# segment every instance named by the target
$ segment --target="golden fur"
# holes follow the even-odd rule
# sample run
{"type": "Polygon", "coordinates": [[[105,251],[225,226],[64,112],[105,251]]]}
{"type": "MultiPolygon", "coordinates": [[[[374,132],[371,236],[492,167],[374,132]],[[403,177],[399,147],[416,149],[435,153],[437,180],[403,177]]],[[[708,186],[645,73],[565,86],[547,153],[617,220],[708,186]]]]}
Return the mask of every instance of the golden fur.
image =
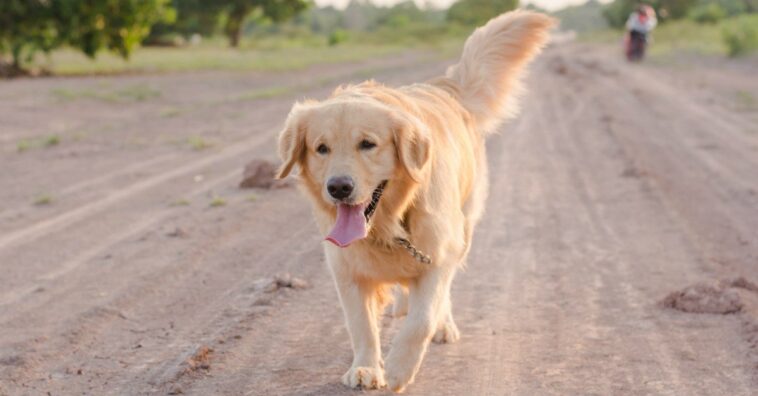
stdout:
{"type": "Polygon", "coordinates": [[[505,117],[515,114],[515,97],[523,69],[546,42],[553,20],[538,13],[512,12],[499,16],[475,31],[466,43],[461,61],[449,69],[445,76],[426,83],[396,88],[387,87],[372,81],[338,88],[326,101],[307,101],[295,104],[280,136],[280,154],[284,161],[279,177],[285,177],[295,168],[299,169],[300,186],[312,202],[317,223],[322,234],[326,235],[336,220],[336,205],[325,189],[326,180],[337,175],[348,175],[355,181],[354,202],[367,202],[376,187],[384,180],[389,180],[371,221],[368,237],[341,249],[325,241],[325,253],[339,293],[354,350],[354,363],[342,381],[352,387],[378,388],[388,384],[393,391],[401,391],[413,380],[430,340],[453,343],[459,336],[451,311],[449,289],[456,270],[465,263],[474,227],[482,215],[488,189],[485,138],[505,117]],[[408,315],[384,364],[381,355],[378,320],[387,299],[387,288],[394,284],[402,285],[394,312],[408,315]],[[397,237],[407,238],[417,247],[432,257],[432,265],[419,263],[393,241],[397,237]],[[369,140],[377,146],[367,151],[358,148],[361,140],[369,140]],[[330,147],[328,154],[317,153],[320,144],[330,147]]]}

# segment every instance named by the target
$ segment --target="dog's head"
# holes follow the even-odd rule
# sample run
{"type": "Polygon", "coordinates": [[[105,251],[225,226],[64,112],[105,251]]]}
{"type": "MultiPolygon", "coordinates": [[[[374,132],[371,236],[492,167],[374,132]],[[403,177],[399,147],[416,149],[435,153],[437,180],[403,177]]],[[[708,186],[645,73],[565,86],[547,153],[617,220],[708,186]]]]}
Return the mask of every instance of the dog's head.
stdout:
{"type": "MultiPolygon", "coordinates": [[[[389,197],[391,189],[404,188],[421,180],[430,156],[430,138],[425,126],[409,113],[394,109],[369,97],[338,96],[323,102],[307,102],[294,104],[279,139],[279,152],[284,162],[278,174],[280,178],[286,177],[296,166],[300,168],[300,178],[319,206],[335,215],[335,225],[327,239],[342,247],[367,236],[372,218],[378,210],[380,201],[397,200],[389,197]]],[[[386,207],[387,202],[382,202],[382,207],[386,207]]]]}

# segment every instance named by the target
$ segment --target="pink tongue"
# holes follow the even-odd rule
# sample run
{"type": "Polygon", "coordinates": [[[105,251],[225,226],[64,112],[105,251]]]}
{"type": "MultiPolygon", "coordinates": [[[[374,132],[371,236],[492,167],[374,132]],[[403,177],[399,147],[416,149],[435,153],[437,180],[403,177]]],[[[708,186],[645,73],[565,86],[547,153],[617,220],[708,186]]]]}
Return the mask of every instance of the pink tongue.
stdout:
{"type": "Polygon", "coordinates": [[[346,247],[354,241],[367,237],[367,223],[364,215],[365,205],[360,205],[350,206],[352,205],[339,204],[337,208],[337,217],[335,226],[325,239],[340,247],[346,247]]]}

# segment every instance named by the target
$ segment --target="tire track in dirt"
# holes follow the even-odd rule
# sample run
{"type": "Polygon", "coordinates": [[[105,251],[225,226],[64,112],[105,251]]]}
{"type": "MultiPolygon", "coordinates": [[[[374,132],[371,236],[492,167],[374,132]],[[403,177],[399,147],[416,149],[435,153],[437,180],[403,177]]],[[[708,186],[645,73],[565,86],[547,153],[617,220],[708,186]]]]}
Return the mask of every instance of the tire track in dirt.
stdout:
{"type": "MultiPolygon", "coordinates": [[[[57,215],[50,219],[44,220],[22,229],[11,231],[0,237],[0,250],[24,241],[44,236],[46,232],[50,232],[65,224],[75,221],[112,204],[130,197],[169,179],[190,173],[199,168],[213,164],[229,157],[237,155],[242,151],[247,150],[243,145],[248,144],[259,144],[253,141],[248,143],[243,141],[235,143],[234,147],[228,147],[211,158],[205,158],[184,166],[177,167],[167,172],[155,176],[151,179],[143,180],[119,191],[111,194],[100,200],[57,215]],[[89,205],[90,209],[84,208],[89,205]]],[[[410,67],[406,64],[393,65],[380,69],[360,69],[350,70],[344,75],[333,76],[305,85],[298,84],[284,87],[289,89],[300,88],[307,92],[322,92],[332,89],[332,84],[345,79],[360,78],[369,71],[380,74],[396,73],[410,67]]],[[[111,180],[156,165],[171,165],[160,160],[156,157],[140,164],[107,176],[96,178],[90,181],[84,181],[60,191],[63,195],[88,188],[103,181],[111,180]]],[[[284,111],[291,106],[291,101],[287,99],[279,102],[264,102],[258,113],[262,117],[267,117],[271,123],[270,114],[284,111]]],[[[165,156],[166,160],[173,158],[178,154],[172,153],[165,156]]],[[[16,212],[10,208],[8,212],[16,212]]],[[[264,118],[259,122],[266,122],[264,118]]]]}
{"type": "MultiPolygon", "coordinates": [[[[660,124],[660,120],[654,124],[650,119],[637,115],[638,124],[633,128],[623,128],[619,131],[626,137],[621,139],[617,135],[616,127],[609,125],[605,126],[613,140],[617,144],[625,163],[638,163],[643,164],[643,169],[648,169],[652,171],[666,169],[659,164],[648,162],[651,158],[647,153],[654,152],[651,148],[676,146],[686,148],[690,151],[697,150],[694,146],[683,144],[676,145],[675,139],[686,140],[660,124]],[[648,144],[637,147],[629,147],[628,137],[643,137],[652,134],[671,135],[669,145],[660,145],[648,144]],[[630,157],[630,152],[638,155],[630,157]],[[645,131],[642,133],[634,133],[634,131],[645,131]]],[[[698,355],[719,361],[727,361],[734,358],[734,349],[714,348],[697,341],[697,335],[676,332],[676,328],[659,323],[664,326],[664,332],[668,333],[661,345],[667,344],[678,347],[677,354],[686,353],[692,356],[698,355]],[[672,337],[676,337],[678,342],[671,342],[672,337]]],[[[667,271],[675,270],[677,264],[680,268],[678,271],[680,279],[673,278],[671,284],[676,285],[680,282],[687,283],[695,278],[693,269],[697,269],[703,259],[702,250],[697,247],[697,240],[689,240],[681,238],[671,240],[671,246],[683,245],[687,248],[683,252],[684,260],[673,260],[668,262],[667,271]]],[[[682,221],[674,207],[665,202],[671,199],[664,196],[667,187],[648,183],[647,173],[636,179],[642,187],[642,191],[653,198],[657,206],[664,209],[656,212],[666,214],[664,223],[671,223],[666,227],[672,229],[672,235],[692,235],[681,225],[682,221]]],[[[609,98],[614,97],[623,99],[625,92],[632,92],[633,88],[620,91],[618,85],[611,87],[611,79],[600,77],[600,81],[606,92],[605,97],[609,98]]],[[[635,107],[636,111],[643,114],[650,111],[655,102],[639,97],[640,103],[635,107]]],[[[608,109],[616,109],[620,107],[625,107],[625,103],[619,103],[614,106],[613,101],[598,102],[598,108],[605,114],[611,114],[608,109]]],[[[632,234],[625,237],[625,241],[634,241],[635,245],[642,246],[655,246],[656,241],[652,240],[644,244],[644,239],[632,234]]],[[[697,160],[688,160],[690,173],[698,172],[698,167],[692,164],[704,164],[707,168],[710,161],[697,156],[697,160]]],[[[739,378],[742,388],[741,393],[748,394],[750,387],[749,375],[739,378]]],[[[600,185],[601,180],[608,180],[609,176],[604,178],[596,172],[588,174],[597,177],[598,181],[590,185],[600,185]]],[[[592,201],[598,208],[604,209],[603,200],[596,196],[592,201]]],[[[669,114],[680,114],[675,111],[659,106],[656,110],[669,114]]],[[[611,219],[615,218],[613,211],[607,211],[601,218],[611,219]]],[[[624,271],[627,275],[622,278],[629,278],[632,273],[632,266],[626,266],[624,271]]],[[[633,301],[641,301],[646,296],[637,292],[633,301]]],[[[576,156],[572,163],[580,163],[586,154],[576,156]]],[[[612,221],[616,228],[624,229],[618,225],[624,225],[624,221],[612,221]]],[[[731,227],[739,228],[739,224],[732,220],[731,227]]],[[[703,384],[699,384],[692,392],[702,389],[703,384]]],[[[680,371],[684,379],[688,369],[680,371]]],[[[660,87],[661,85],[647,80],[653,86],[660,87]]],[[[737,341],[739,337],[732,333],[733,341],[737,341]]],[[[630,80],[630,86],[634,87],[635,80],[630,80]]],[[[705,384],[707,388],[711,389],[712,384],[705,384]]],[[[626,262],[630,262],[635,259],[630,257],[626,262]]],[[[677,100],[669,99],[673,104],[677,100]]],[[[740,184],[732,183],[733,187],[740,184]]],[[[703,195],[700,190],[697,195],[703,195]]],[[[657,296],[648,296],[653,298],[657,296]]]]}
{"type": "MultiPolygon", "coordinates": [[[[732,234],[730,222],[739,221],[749,230],[751,210],[744,199],[722,202],[753,162],[714,166],[707,161],[724,161],[724,157],[703,158],[669,112],[676,102],[656,91],[634,91],[635,79],[611,86],[616,77],[595,75],[596,67],[623,75],[628,69],[593,54],[563,58],[579,75],[553,75],[548,54],[535,67],[521,117],[488,142],[492,189],[485,217],[477,231],[467,270],[460,272],[453,287],[453,307],[463,338],[457,345],[432,345],[415,384],[408,389],[408,395],[511,394],[700,394],[709,393],[750,394],[752,367],[743,355],[739,317],[682,314],[662,309],[655,303],[670,291],[720,270],[707,261],[712,246],[702,246],[703,229],[724,210],[732,215],[722,225],[732,234]],[[695,218],[682,201],[702,198],[715,207],[695,218]],[[653,109],[661,114],[657,120],[639,115],[653,109]],[[685,189],[694,181],[700,189],[685,189]]],[[[167,193],[198,194],[219,189],[232,203],[244,199],[230,184],[246,153],[209,163],[204,185],[193,184],[185,172],[68,224],[56,232],[10,246],[9,253],[39,242],[63,250],[64,233],[93,233],[89,245],[77,240],[80,252],[62,252],[55,265],[37,267],[49,274],[45,290],[1,307],[0,360],[19,364],[0,365],[0,382],[16,393],[163,394],[177,389],[186,394],[355,395],[338,381],[350,363],[350,348],[340,309],[305,201],[287,190],[266,192],[248,207],[235,204],[222,209],[170,208],[160,205],[167,193]],[[262,294],[258,280],[283,271],[308,280],[311,289],[262,294]],[[186,361],[205,346],[214,349],[201,368],[184,375],[186,361]],[[185,239],[165,236],[174,226],[189,230],[185,239]],[[97,219],[117,226],[106,232],[95,227],[97,219]],[[107,262],[99,257],[107,252],[114,257],[107,262]]],[[[428,64],[410,71],[388,71],[384,78],[397,82],[420,81],[443,69],[441,64],[428,64]]],[[[384,320],[382,339],[385,351],[401,320],[384,320]]],[[[248,148],[253,156],[269,155],[274,145],[273,132],[266,141],[248,148]]],[[[290,102],[282,100],[267,116],[279,122],[290,102]]],[[[15,286],[24,287],[40,280],[19,273],[15,286]]],[[[33,259],[5,255],[19,264],[34,265],[33,259]]],[[[704,129],[714,125],[695,120],[690,123],[704,129]]],[[[743,246],[735,257],[755,249],[743,246]]],[[[274,131],[264,124],[257,133],[274,131]]]]}
{"type": "MultiPolygon", "coordinates": [[[[153,157],[147,157],[137,165],[130,167],[126,170],[105,168],[100,170],[108,174],[82,181],[56,192],[55,200],[62,202],[50,208],[57,212],[62,209],[69,210],[66,206],[75,205],[80,206],[84,201],[100,199],[99,194],[103,191],[91,191],[93,187],[106,187],[96,185],[109,183],[139,171],[149,169],[153,166],[161,168],[174,167],[183,161],[188,161],[187,155],[181,157],[179,152],[174,151],[167,154],[159,153],[165,162],[153,157]],[[84,190],[92,194],[85,194],[74,198],[73,202],[65,200],[68,196],[84,190]],[[179,161],[170,161],[178,157],[179,161]]],[[[383,61],[371,67],[372,63],[352,65],[346,68],[339,68],[335,71],[321,72],[324,76],[303,82],[298,80],[285,82],[282,96],[286,98],[292,95],[289,91],[307,92],[322,91],[326,88],[331,88],[332,83],[363,77],[368,73],[397,73],[416,63],[410,63],[410,59],[403,58],[396,61],[383,61]]],[[[11,227],[10,219],[21,219],[26,227],[31,220],[41,222],[45,220],[38,217],[49,217],[50,213],[41,213],[25,202],[23,204],[8,208],[4,208],[0,214],[0,219],[5,218],[7,225],[11,227]]],[[[290,105],[289,99],[280,101],[262,101],[249,122],[253,125],[266,121],[270,113],[277,112],[290,105]]],[[[221,107],[226,108],[230,107],[234,108],[242,106],[250,100],[243,100],[233,94],[231,99],[225,102],[213,103],[206,107],[214,109],[221,107]]],[[[143,116],[119,121],[119,129],[126,131],[144,123],[143,116]]],[[[231,140],[243,140],[246,130],[240,129],[241,133],[235,133],[231,140]]],[[[9,228],[8,233],[21,231],[9,228]]],[[[0,237],[0,250],[4,241],[0,237]]],[[[166,120],[156,120],[161,123],[166,120]]],[[[42,225],[43,229],[47,223],[42,225]]]]}
{"type": "MultiPolygon", "coordinates": [[[[6,234],[0,237],[0,250],[16,244],[27,243],[69,226],[74,223],[91,217],[118,203],[128,200],[151,189],[162,186],[167,181],[188,175],[202,168],[216,166],[222,162],[233,163],[232,167],[239,167],[239,156],[250,150],[259,144],[270,143],[269,139],[273,137],[273,132],[269,135],[255,137],[248,142],[240,142],[209,157],[193,161],[184,165],[139,181],[135,183],[108,195],[103,199],[84,205],[42,221],[23,229],[6,234]]],[[[278,112],[284,112],[290,105],[289,100],[288,101],[274,102],[274,106],[264,104],[269,110],[260,113],[267,115],[278,112]]],[[[256,125],[259,130],[266,122],[262,122],[256,125]]],[[[397,67],[389,69],[384,72],[395,72],[397,67]]],[[[318,91],[325,91],[324,87],[319,87],[318,91]]],[[[274,118],[274,123],[279,124],[274,118]]],[[[186,158],[181,160],[187,162],[186,158]]],[[[267,123],[272,123],[270,119],[267,123]]]]}
{"type": "MultiPolygon", "coordinates": [[[[643,128],[648,131],[662,131],[658,134],[650,133],[624,136],[623,142],[635,156],[642,170],[657,168],[658,172],[650,172],[644,175],[654,182],[670,209],[701,252],[701,257],[706,261],[724,254],[717,251],[745,252],[746,242],[758,238],[758,217],[750,215],[758,200],[750,191],[756,187],[752,182],[758,163],[744,160],[744,156],[734,151],[716,158],[707,150],[697,150],[697,144],[690,143],[694,132],[718,141],[718,146],[731,147],[731,139],[713,131],[723,131],[706,119],[699,119],[690,123],[687,127],[675,126],[676,121],[668,119],[650,119],[642,117],[643,128]],[[733,164],[744,166],[752,163],[753,170],[736,170],[733,164]],[[669,133],[681,141],[675,144],[666,141],[669,133]],[[725,235],[715,238],[714,229],[725,235]],[[707,207],[708,211],[701,211],[700,207],[707,207]],[[691,199],[698,196],[697,203],[691,199]]],[[[608,90],[614,89],[621,106],[628,108],[642,108],[666,114],[681,114],[681,97],[660,97],[658,93],[650,93],[644,99],[632,94],[633,90],[619,91],[610,79],[601,79],[608,90]]],[[[725,257],[726,261],[744,261],[745,257],[725,257]]],[[[628,118],[622,118],[618,123],[629,123],[628,118]]],[[[650,86],[664,86],[660,81],[650,86]]],[[[701,113],[708,110],[700,108],[701,113]]]]}
{"type": "MultiPolygon", "coordinates": [[[[592,143],[582,138],[585,133],[569,130],[566,126],[573,123],[566,115],[566,103],[582,101],[573,91],[558,79],[554,78],[550,86],[556,88],[542,94],[550,104],[548,114],[552,117],[545,120],[544,131],[550,125],[554,133],[546,134],[546,138],[556,142],[552,146],[564,148],[562,161],[553,161],[554,155],[548,155],[545,160],[556,163],[555,170],[564,169],[573,191],[571,195],[579,201],[573,207],[581,207],[588,232],[583,232],[584,237],[591,241],[590,251],[579,256],[593,260],[591,266],[597,268],[593,281],[578,279],[566,282],[569,287],[592,284],[590,296],[572,299],[594,305],[589,319],[595,331],[599,328],[606,328],[604,337],[589,336],[590,339],[610,339],[610,331],[598,319],[600,307],[597,303],[610,294],[623,297],[615,305],[624,307],[631,317],[644,318],[651,305],[650,300],[645,304],[639,303],[647,300],[628,283],[636,277],[629,270],[627,263],[618,250],[622,245],[605,219],[598,211],[607,192],[601,190],[604,182],[617,176],[614,171],[624,166],[624,157],[616,158],[611,161],[601,155],[599,159],[595,159],[599,153],[620,149],[614,143],[591,135],[592,143]],[[611,174],[600,174],[606,169],[611,169],[611,174]],[[595,168],[595,173],[586,171],[595,168]]],[[[643,354],[653,358],[648,364],[664,374],[662,380],[668,384],[668,389],[685,390],[689,393],[695,390],[681,380],[682,371],[659,330],[649,334],[643,345],[637,344],[636,349],[644,349],[643,354]]],[[[599,393],[609,393],[612,385],[619,386],[619,384],[606,383],[604,389],[599,389],[599,393]]],[[[648,373],[637,373],[637,379],[652,376],[648,373]]],[[[634,379],[622,385],[628,387],[634,383],[634,379]]],[[[589,117],[598,114],[589,113],[584,116],[589,117]]],[[[553,194],[560,197],[565,194],[553,194]]],[[[597,89],[591,86],[586,89],[597,89]]]]}

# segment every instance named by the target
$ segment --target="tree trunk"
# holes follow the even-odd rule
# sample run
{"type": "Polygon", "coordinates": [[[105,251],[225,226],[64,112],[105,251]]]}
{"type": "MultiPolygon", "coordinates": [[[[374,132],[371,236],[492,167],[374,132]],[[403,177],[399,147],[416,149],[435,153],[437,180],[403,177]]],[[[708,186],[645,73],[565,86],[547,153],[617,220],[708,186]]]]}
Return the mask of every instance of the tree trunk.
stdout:
{"type": "Polygon", "coordinates": [[[242,27],[238,26],[228,33],[229,35],[229,43],[231,47],[236,48],[240,45],[239,44],[241,37],[241,28],[242,27]]]}
{"type": "Polygon", "coordinates": [[[226,28],[226,33],[229,39],[229,43],[231,47],[236,48],[238,47],[241,40],[243,24],[246,17],[250,10],[248,7],[242,6],[238,6],[233,8],[228,17],[226,28]]]}
{"type": "Polygon", "coordinates": [[[22,47],[23,46],[18,43],[14,43],[12,46],[12,61],[11,65],[14,71],[18,71],[22,70],[21,67],[22,47]]]}

